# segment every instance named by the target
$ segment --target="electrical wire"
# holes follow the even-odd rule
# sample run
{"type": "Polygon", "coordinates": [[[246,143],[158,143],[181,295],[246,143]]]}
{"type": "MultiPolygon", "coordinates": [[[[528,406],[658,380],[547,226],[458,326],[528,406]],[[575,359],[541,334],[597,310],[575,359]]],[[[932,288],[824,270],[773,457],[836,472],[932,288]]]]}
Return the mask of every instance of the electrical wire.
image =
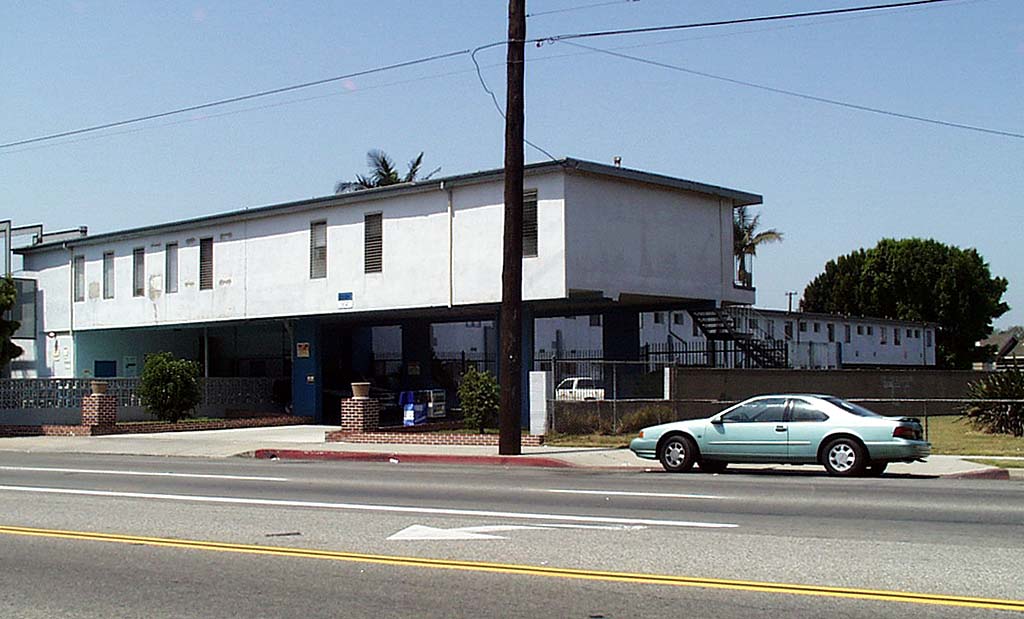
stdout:
{"type": "Polygon", "coordinates": [[[526,16],[528,18],[575,11],[621,4],[638,2],[640,0],[615,0],[571,7],[537,12],[527,13],[526,16]]]}
{"type": "Polygon", "coordinates": [[[680,66],[567,41],[560,41],[565,44],[616,57],[689,74],[771,92],[855,110],[948,127],[1020,139],[1024,139],[1024,134],[953,122],[915,115],[908,114],[847,102],[769,86],[695,70],[680,66]]]}
{"type": "Polygon", "coordinates": [[[471,53],[469,48],[421,58],[323,79],[282,87],[181,108],[165,112],[147,115],[109,123],[1,144],[0,148],[8,148],[66,137],[138,123],[184,113],[283,93],[381,72],[418,65],[471,53]]]}
{"type": "Polygon", "coordinates": [[[799,13],[794,13],[696,23],[611,30],[559,35],[530,39],[526,42],[539,43],[554,42],[586,38],[591,38],[635,34],[640,34],[678,30],[721,26],[802,18],[901,8],[931,4],[950,2],[955,0],[914,0],[905,2],[823,10],[799,13]]]}

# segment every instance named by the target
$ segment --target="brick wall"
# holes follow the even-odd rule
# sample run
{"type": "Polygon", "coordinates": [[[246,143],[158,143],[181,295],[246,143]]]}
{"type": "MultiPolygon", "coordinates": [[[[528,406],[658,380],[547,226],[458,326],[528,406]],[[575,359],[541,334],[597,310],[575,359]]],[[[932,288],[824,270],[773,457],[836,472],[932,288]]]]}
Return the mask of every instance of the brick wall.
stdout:
{"type": "Polygon", "coordinates": [[[81,425],[86,426],[106,426],[115,424],[117,420],[117,400],[115,396],[106,394],[91,394],[83,397],[81,408],[81,425]]]}
{"type": "MultiPolygon", "coordinates": [[[[371,444],[410,444],[433,445],[498,446],[500,437],[495,434],[463,434],[420,432],[348,432],[344,431],[328,432],[325,437],[325,442],[341,442],[371,444]]],[[[544,436],[523,435],[520,442],[524,446],[539,446],[543,444],[544,436]]]]}
{"type": "Polygon", "coordinates": [[[0,437],[35,436],[89,436],[119,434],[132,434],[244,428],[310,424],[314,422],[311,417],[280,416],[272,417],[209,421],[193,421],[183,420],[175,424],[167,423],[123,423],[87,425],[0,425],[0,437]]]}
{"type": "Polygon", "coordinates": [[[343,432],[371,432],[378,429],[381,406],[379,400],[368,398],[349,398],[341,401],[341,409],[340,424],[343,432]]]}

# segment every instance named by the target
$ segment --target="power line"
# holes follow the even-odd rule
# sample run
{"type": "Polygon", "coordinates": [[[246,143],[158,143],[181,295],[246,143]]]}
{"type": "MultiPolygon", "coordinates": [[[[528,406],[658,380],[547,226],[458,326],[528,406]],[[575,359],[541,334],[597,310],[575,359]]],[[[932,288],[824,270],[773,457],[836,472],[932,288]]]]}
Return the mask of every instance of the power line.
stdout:
{"type": "Polygon", "coordinates": [[[469,48],[435,55],[342,75],[269,90],[233,97],[159,113],[68,131],[22,140],[0,144],[0,148],[7,148],[92,132],[156,119],[165,117],[268,96],[308,88],[342,80],[426,63],[471,53],[469,48]]]}
{"type": "Polygon", "coordinates": [[[760,22],[773,21],[860,12],[901,8],[930,4],[949,2],[954,0],[915,0],[905,2],[815,11],[809,12],[784,14],[696,23],[601,31],[559,35],[531,39],[527,42],[538,43],[565,41],[576,39],[601,37],[659,32],[760,22]]]}
{"type": "Polygon", "coordinates": [[[799,98],[856,110],[921,122],[1013,138],[1024,139],[1024,134],[953,122],[892,111],[798,92],[699,71],[680,66],[580,44],[566,41],[560,41],[565,44],[620,58],[707,78],[799,98]]]}
{"type": "Polygon", "coordinates": [[[611,1],[601,2],[558,9],[537,12],[527,13],[526,17],[530,18],[540,16],[569,12],[621,4],[638,2],[640,0],[615,0],[611,1]]]}

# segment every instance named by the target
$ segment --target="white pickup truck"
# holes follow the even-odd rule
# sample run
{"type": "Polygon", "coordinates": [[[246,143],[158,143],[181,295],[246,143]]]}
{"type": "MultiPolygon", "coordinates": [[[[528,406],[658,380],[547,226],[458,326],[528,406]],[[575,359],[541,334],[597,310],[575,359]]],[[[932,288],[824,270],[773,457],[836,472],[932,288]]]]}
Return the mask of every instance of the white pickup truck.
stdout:
{"type": "Polygon", "coordinates": [[[562,400],[576,401],[585,400],[604,400],[604,391],[603,387],[599,387],[597,381],[588,377],[568,377],[559,383],[555,390],[555,400],[562,400]]]}

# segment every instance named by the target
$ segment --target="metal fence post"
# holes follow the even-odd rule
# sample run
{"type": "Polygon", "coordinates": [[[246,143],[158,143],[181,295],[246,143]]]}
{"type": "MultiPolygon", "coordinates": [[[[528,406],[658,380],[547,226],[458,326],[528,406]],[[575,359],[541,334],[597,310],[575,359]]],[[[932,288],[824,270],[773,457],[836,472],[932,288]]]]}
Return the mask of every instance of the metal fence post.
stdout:
{"type": "Polygon", "coordinates": [[[617,404],[617,364],[612,363],[613,375],[613,415],[612,430],[614,433],[618,433],[617,404]]]}

